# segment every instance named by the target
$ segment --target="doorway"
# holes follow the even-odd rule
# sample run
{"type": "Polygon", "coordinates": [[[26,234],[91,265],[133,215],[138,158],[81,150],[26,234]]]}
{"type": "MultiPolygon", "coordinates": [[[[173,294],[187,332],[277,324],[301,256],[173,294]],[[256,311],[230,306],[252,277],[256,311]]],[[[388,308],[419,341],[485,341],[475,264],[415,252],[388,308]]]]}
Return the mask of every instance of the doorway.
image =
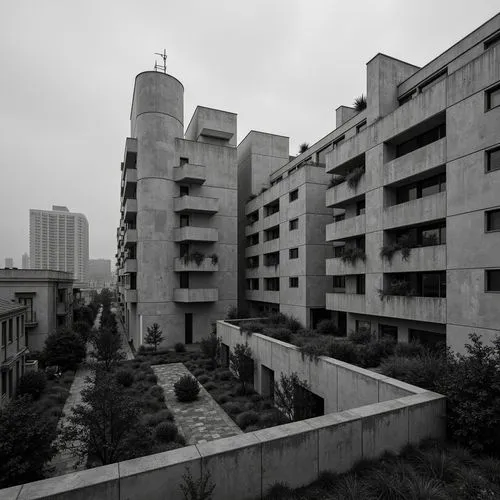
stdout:
{"type": "Polygon", "coordinates": [[[193,342],[193,314],[191,313],[185,313],[185,344],[192,344],[193,342]]]}

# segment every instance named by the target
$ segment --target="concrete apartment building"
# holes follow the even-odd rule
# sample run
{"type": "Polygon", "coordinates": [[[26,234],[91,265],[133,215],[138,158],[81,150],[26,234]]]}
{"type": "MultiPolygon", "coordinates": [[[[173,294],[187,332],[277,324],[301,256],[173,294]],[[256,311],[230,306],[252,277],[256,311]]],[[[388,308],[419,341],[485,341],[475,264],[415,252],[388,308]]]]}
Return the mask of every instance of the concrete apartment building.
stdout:
{"type": "Polygon", "coordinates": [[[30,269],[30,261],[28,253],[25,252],[22,256],[22,269],[30,269]]]}
{"type": "Polygon", "coordinates": [[[304,325],[312,327],[330,314],[325,308],[325,295],[331,282],[325,274],[325,260],[333,255],[331,245],[325,243],[325,226],[332,219],[333,210],[324,205],[325,195],[330,176],[325,173],[325,152],[323,140],[310,147],[306,153],[290,160],[288,138],[260,132],[251,131],[238,146],[239,260],[239,305],[253,315],[279,311],[299,319],[304,325]]]}
{"type": "Polygon", "coordinates": [[[25,307],[25,323],[26,335],[25,344],[31,351],[37,351],[43,348],[46,337],[60,327],[71,326],[73,313],[73,275],[64,271],[44,270],[26,270],[10,269],[8,270],[0,270],[0,299],[12,303],[12,301],[25,307]]]}
{"type": "Polygon", "coordinates": [[[5,260],[5,268],[7,268],[9,269],[14,267],[14,262],[13,258],[9,257],[6,257],[5,260]]]}
{"type": "Polygon", "coordinates": [[[90,287],[95,288],[110,287],[113,280],[111,272],[111,260],[107,259],[89,259],[89,275],[88,273],[90,287]]]}
{"type": "Polygon", "coordinates": [[[0,405],[0,409],[5,406],[15,394],[17,385],[20,378],[24,373],[25,369],[25,356],[27,353],[27,347],[25,329],[25,322],[26,306],[16,302],[0,299],[0,405]]]}
{"type": "Polygon", "coordinates": [[[428,343],[443,341],[460,352],[472,331],[490,339],[500,333],[500,148],[500,15],[497,15],[422,68],[379,53],[367,63],[367,108],[358,114],[346,106],[338,110],[336,136],[344,140],[326,155],[326,171],[334,177],[326,195],[326,206],[334,210],[334,221],[326,226],[326,239],[334,248],[334,257],[326,261],[326,271],[333,281],[334,291],[326,295],[326,306],[347,331],[362,327],[393,336],[402,341],[416,339],[428,343]],[[356,182],[346,182],[354,177],[356,182]]]}
{"type": "Polygon", "coordinates": [[[237,117],[232,113],[198,106],[184,134],[184,87],[176,78],[164,73],[149,71],[136,76],[131,113],[131,137],[126,139],[124,160],[121,166],[121,216],[117,236],[118,287],[121,309],[129,338],[137,346],[143,343],[148,327],[157,322],[164,333],[164,345],[198,341],[210,332],[212,322],[225,316],[227,309],[237,301],[237,153],[236,149],[237,117]]]}
{"type": "Polygon", "coordinates": [[[89,236],[88,222],[84,214],[69,212],[68,208],[63,206],[53,206],[51,210],[42,210],[30,209],[30,256],[32,269],[46,269],[70,272],[76,282],[83,286],[88,284],[89,236]]]}

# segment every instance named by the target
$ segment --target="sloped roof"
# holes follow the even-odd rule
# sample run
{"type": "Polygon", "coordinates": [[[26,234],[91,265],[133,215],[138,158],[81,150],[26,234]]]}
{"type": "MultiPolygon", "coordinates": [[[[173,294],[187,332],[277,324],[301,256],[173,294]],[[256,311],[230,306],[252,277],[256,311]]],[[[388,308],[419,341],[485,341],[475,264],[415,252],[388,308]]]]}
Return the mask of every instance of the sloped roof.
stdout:
{"type": "Polygon", "coordinates": [[[9,300],[0,299],[0,315],[14,312],[23,310],[26,306],[23,305],[19,303],[8,301],[9,300]]]}

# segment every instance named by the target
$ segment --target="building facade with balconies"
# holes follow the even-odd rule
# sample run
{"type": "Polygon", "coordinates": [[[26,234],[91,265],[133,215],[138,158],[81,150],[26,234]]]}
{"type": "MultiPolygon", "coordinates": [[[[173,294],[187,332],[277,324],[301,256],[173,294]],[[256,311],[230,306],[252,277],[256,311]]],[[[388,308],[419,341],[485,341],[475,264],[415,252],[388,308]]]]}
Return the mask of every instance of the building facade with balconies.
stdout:
{"type": "Polygon", "coordinates": [[[0,409],[5,406],[14,395],[20,378],[25,373],[25,357],[28,352],[25,332],[26,306],[16,302],[0,299],[0,405],[0,409]]]}
{"type": "Polygon", "coordinates": [[[171,346],[178,342],[189,344],[207,336],[212,322],[224,317],[229,307],[237,302],[237,154],[236,147],[237,119],[236,114],[198,106],[184,133],[183,86],[177,79],[164,73],[149,71],[136,76],[131,115],[131,137],[126,139],[124,160],[121,166],[121,215],[117,235],[117,260],[119,304],[128,337],[136,347],[142,345],[148,329],[153,323],[158,323],[163,332],[165,346],[171,346]]]}
{"type": "Polygon", "coordinates": [[[286,137],[251,131],[238,146],[239,244],[239,307],[247,310],[253,315],[278,311],[296,317],[305,327],[315,326],[320,320],[330,316],[330,312],[325,309],[325,297],[330,282],[325,275],[325,261],[331,254],[331,246],[325,243],[325,226],[331,219],[333,211],[325,206],[324,202],[329,176],[325,172],[325,140],[319,141],[302,154],[295,158],[289,156],[289,141],[286,137]]]}
{"type": "Polygon", "coordinates": [[[31,351],[38,351],[43,349],[46,337],[61,327],[68,327],[72,326],[74,297],[73,286],[73,273],[61,271],[26,269],[28,270],[10,269],[8,270],[0,270],[0,299],[17,303],[26,307],[24,325],[26,331],[25,344],[31,351]]]}
{"type": "Polygon", "coordinates": [[[500,333],[500,172],[500,15],[497,15],[422,68],[378,53],[367,65],[367,105],[364,111],[337,114],[337,135],[344,135],[343,142],[326,155],[326,171],[333,177],[326,195],[326,206],[333,210],[333,220],[326,226],[326,239],[333,247],[333,257],[327,261],[326,271],[333,281],[333,293],[327,293],[326,307],[332,311],[341,329],[348,331],[364,328],[405,341],[416,339],[431,344],[444,341],[455,350],[462,351],[470,333],[475,332],[489,340],[500,333]],[[348,123],[356,124],[345,133],[341,129],[348,123]]]}

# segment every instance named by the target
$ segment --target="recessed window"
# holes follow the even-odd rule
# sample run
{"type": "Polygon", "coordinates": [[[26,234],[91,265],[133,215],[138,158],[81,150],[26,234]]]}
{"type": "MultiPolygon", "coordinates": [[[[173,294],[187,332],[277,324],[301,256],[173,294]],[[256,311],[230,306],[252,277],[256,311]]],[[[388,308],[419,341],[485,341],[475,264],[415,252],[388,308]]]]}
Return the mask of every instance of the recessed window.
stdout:
{"type": "Polygon", "coordinates": [[[500,32],[498,32],[492,36],[484,42],[484,49],[486,50],[492,47],[496,46],[500,44],[500,32]]]}
{"type": "Polygon", "coordinates": [[[289,249],[289,259],[297,259],[299,256],[299,249],[297,248],[291,248],[293,249],[289,249]]]}
{"type": "Polygon", "coordinates": [[[497,270],[487,270],[485,271],[486,275],[486,291],[489,292],[500,292],[500,269],[495,269],[497,270]]]}
{"type": "Polygon", "coordinates": [[[363,200],[356,203],[356,213],[358,216],[361,215],[365,214],[365,201],[363,200]]]}
{"type": "Polygon", "coordinates": [[[357,275],[356,278],[356,294],[365,294],[365,276],[364,274],[362,275],[357,275]]]}
{"type": "Polygon", "coordinates": [[[279,212],[279,199],[277,199],[264,206],[264,217],[267,217],[279,212]]]}
{"type": "Polygon", "coordinates": [[[180,197],[189,195],[189,186],[180,186],[180,197]]]}
{"type": "Polygon", "coordinates": [[[356,132],[359,133],[367,128],[367,122],[365,119],[364,121],[357,125],[356,128],[356,132]]]}
{"type": "Polygon", "coordinates": [[[180,275],[180,288],[189,288],[189,273],[187,272],[181,272],[180,275]]]}
{"type": "Polygon", "coordinates": [[[299,278],[297,277],[290,277],[289,280],[289,287],[292,288],[298,288],[299,282],[299,278]]]}
{"type": "Polygon", "coordinates": [[[189,159],[185,157],[180,157],[180,166],[181,166],[185,165],[189,163],[189,159]]]}
{"type": "Polygon", "coordinates": [[[298,228],[299,221],[297,217],[296,219],[290,220],[289,223],[289,229],[290,231],[297,230],[298,228]]]}
{"type": "Polygon", "coordinates": [[[500,169],[500,147],[498,147],[494,149],[486,152],[486,171],[488,172],[500,169]]]}
{"type": "Polygon", "coordinates": [[[496,210],[487,211],[485,215],[486,215],[486,231],[500,231],[500,209],[496,209],[496,210]]]}
{"type": "Polygon", "coordinates": [[[333,288],[336,289],[345,289],[345,276],[334,276],[333,279],[333,288]]]}
{"type": "Polygon", "coordinates": [[[486,109],[489,110],[497,107],[500,106],[500,85],[499,85],[487,91],[486,92],[486,109]]]}
{"type": "Polygon", "coordinates": [[[279,226],[273,226],[275,227],[269,229],[264,232],[265,234],[265,241],[268,241],[272,240],[280,238],[279,237],[279,226]]]}
{"type": "Polygon", "coordinates": [[[246,281],[248,291],[249,290],[259,290],[259,280],[258,278],[255,278],[251,279],[247,279],[246,281]]]}
{"type": "Polygon", "coordinates": [[[298,189],[294,189],[296,190],[290,192],[289,195],[289,202],[292,202],[298,199],[298,189]]]}
{"type": "Polygon", "coordinates": [[[279,291],[280,289],[279,282],[279,278],[265,278],[265,289],[268,291],[279,291]]]}
{"type": "Polygon", "coordinates": [[[190,219],[189,215],[180,215],[180,227],[185,227],[190,225],[190,219]]]}

